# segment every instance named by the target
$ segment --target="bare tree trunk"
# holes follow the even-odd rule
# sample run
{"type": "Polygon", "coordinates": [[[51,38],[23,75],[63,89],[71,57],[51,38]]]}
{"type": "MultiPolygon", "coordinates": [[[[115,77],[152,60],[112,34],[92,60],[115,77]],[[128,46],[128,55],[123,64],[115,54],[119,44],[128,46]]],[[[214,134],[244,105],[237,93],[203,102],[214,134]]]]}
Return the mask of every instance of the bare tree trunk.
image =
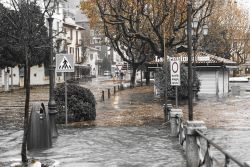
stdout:
{"type": "MultiPolygon", "coordinates": [[[[24,76],[27,74],[27,69],[28,68],[24,67],[24,76]]],[[[25,76],[24,78],[24,83],[23,87],[26,88],[26,81],[25,76]]]]}
{"type": "Polygon", "coordinates": [[[130,85],[133,89],[135,86],[135,79],[137,67],[133,67],[132,69],[132,73],[130,83],[130,85]]]}
{"type": "Polygon", "coordinates": [[[147,67],[145,72],[146,84],[148,87],[150,84],[150,73],[148,67],[147,67]]]}
{"type": "Polygon", "coordinates": [[[13,90],[13,68],[11,66],[11,90],[13,90]]]}
{"type": "Polygon", "coordinates": [[[26,56],[25,73],[24,77],[25,79],[25,88],[26,92],[25,107],[24,124],[24,131],[22,143],[21,153],[22,161],[23,163],[27,163],[28,159],[27,158],[27,152],[26,154],[27,148],[27,140],[28,130],[29,114],[29,110],[30,92],[30,71],[29,62],[30,52],[29,52],[27,47],[25,47],[26,56]]]}

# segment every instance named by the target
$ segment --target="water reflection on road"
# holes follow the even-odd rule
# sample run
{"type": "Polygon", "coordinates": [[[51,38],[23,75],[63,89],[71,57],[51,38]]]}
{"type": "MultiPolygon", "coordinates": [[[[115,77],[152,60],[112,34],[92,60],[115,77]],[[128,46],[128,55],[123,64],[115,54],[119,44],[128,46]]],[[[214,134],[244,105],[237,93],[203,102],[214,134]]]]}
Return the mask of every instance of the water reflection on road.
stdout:
{"type": "MultiPolygon", "coordinates": [[[[59,167],[71,167],[82,166],[80,167],[88,166],[102,167],[105,166],[109,167],[116,166],[125,166],[129,167],[134,166],[147,166],[151,167],[153,166],[158,167],[162,166],[175,167],[183,167],[187,165],[184,159],[183,154],[177,140],[170,137],[168,135],[165,128],[161,127],[146,126],[144,127],[96,127],[79,129],[79,128],[60,129],[60,136],[53,143],[53,148],[47,150],[35,152],[30,152],[28,156],[45,161],[45,159],[53,160],[59,167]]],[[[10,140],[6,139],[6,135],[0,135],[0,141],[4,144],[0,146],[0,150],[4,153],[0,155],[0,162],[5,162],[9,160],[15,161],[19,158],[18,151],[11,151],[16,150],[15,147],[20,147],[20,139],[22,134],[18,132],[13,132],[9,138],[10,140]],[[14,139],[13,138],[14,133],[18,137],[14,139]]]]}

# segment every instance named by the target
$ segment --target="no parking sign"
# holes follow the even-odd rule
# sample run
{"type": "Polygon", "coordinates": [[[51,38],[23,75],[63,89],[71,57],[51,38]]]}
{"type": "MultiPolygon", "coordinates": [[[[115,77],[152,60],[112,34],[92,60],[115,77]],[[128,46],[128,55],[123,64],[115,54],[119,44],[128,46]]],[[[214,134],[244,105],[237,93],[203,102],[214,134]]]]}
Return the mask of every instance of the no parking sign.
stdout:
{"type": "Polygon", "coordinates": [[[180,81],[180,61],[170,61],[170,67],[171,75],[170,73],[171,77],[171,85],[174,86],[180,86],[181,82],[180,81]]]}

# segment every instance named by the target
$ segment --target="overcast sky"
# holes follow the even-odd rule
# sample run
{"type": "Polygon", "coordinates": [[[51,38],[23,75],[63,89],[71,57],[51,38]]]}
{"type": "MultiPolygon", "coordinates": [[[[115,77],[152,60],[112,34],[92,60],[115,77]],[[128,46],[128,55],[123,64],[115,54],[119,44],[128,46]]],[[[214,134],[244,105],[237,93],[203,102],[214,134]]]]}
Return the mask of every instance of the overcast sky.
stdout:
{"type": "Polygon", "coordinates": [[[81,15],[82,11],[80,11],[79,7],[78,7],[80,3],[80,0],[67,0],[65,7],[66,8],[68,8],[71,12],[75,14],[76,20],[76,21],[80,21],[85,20],[83,21],[87,20],[86,16],[82,14],[81,15]]]}

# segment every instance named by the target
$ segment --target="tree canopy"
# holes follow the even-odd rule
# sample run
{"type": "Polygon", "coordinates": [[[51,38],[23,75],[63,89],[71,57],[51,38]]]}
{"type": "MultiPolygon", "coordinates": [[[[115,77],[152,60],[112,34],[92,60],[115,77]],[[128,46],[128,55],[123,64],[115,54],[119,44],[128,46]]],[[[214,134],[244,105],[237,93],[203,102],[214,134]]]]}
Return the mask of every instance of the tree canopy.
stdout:
{"type": "MultiPolygon", "coordinates": [[[[154,54],[163,57],[164,51],[164,47],[169,48],[186,42],[185,28],[187,19],[186,15],[187,11],[186,4],[187,6],[187,0],[177,0],[179,1],[171,0],[136,0],[138,1],[130,0],[125,1],[109,0],[86,0],[81,2],[81,8],[90,19],[90,23],[94,24],[101,21],[104,27],[104,31],[107,37],[112,41],[119,40],[118,38],[122,35],[125,39],[131,38],[142,41],[140,43],[146,42],[154,54]]],[[[210,16],[214,1],[212,0],[204,0],[193,4],[193,9],[192,13],[194,17],[198,18],[203,21],[209,16],[210,16]]]]}
{"type": "Polygon", "coordinates": [[[211,27],[208,34],[205,39],[203,44],[206,50],[211,53],[221,57],[228,58],[234,58],[234,60],[240,64],[245,62],[250,47],[249,38],[248,16],[246,12],[235,3],[235,1],[228,1],[227,3],[223,4],[216,2],[213,12],[211,16],[208,21],[209,21],[209,27],[211,27]]]}
{"type": "MultiPolygon", "coordinates": [[[[81,2],[81,8],[89,18],[91,25],[101,24],[103,27],[103,32],[109,39],[112,45],[122,58],[125,61],[132,65],[133,69],[131,80],[131,85],[134,82],[136,69],[146,61],[150,61],[156,55],[163,58],[166,50],[170,53],[175,46],[186,43],[185,29],[187,20],[187,0],[128,0],[124,1],[116,0],[85,0],[81,2]]],[[[193,8],[192,13],[193,17],[199,18],[201,26],[209,15],[210,15],[213,4],[213,0],[205,0],[193,4],[193,8]]]]}
{"type": "Polygon", "coordinates": [[[28,47],[30,52],[29,63],[30,67],[34,65],[40,64],[47,60],[46,56],[48,56],[48,36],[47,29],[44,24],[44,16],[40,8],[37,4],[31,2],[27,4],[23,3],[21,4],[17,4],[17,10],[13,10],[6,8],[2,5],[0,5],[0,25],[1,23],[0,32],[0,44],[1,42],[0,59],[4,61],[0,61],[0,67],[6,67],[10,66],[12,67],[16,65],[25,65],[26,57],[24,50],[24,44],[28,47]]]}

